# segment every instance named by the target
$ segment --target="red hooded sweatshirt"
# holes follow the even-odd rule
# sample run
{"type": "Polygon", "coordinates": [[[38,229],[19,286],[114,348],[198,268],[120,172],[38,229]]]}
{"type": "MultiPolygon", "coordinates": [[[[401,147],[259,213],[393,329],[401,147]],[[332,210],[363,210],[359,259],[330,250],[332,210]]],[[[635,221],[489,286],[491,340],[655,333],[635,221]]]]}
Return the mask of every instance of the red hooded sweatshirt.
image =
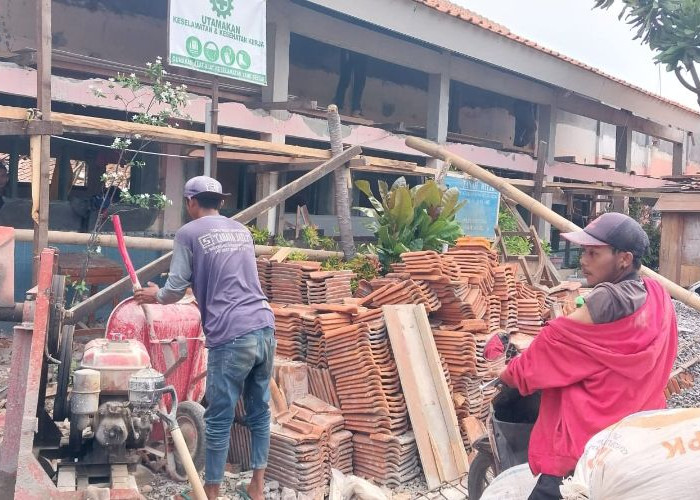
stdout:
{"type": "Polygon", "coordinates": [[[565,317],[558,318],[546,324],[528,349],[511,361],[501,378],[507,385],[517,388],[521,394],[528,395],[542,389],[540,412],[532,433],[529,446],[529,463],[533,474],[542,473],[562,477],[572,472],[589,439],[604,428],[635,412],[666,408],[664,393],[677,352],[677,328],[675,311],[669,296],[659,283],[650,279],[644,279],[648,299],[634,314],[614,322],[601,324],[584,324],[565,317]]]}

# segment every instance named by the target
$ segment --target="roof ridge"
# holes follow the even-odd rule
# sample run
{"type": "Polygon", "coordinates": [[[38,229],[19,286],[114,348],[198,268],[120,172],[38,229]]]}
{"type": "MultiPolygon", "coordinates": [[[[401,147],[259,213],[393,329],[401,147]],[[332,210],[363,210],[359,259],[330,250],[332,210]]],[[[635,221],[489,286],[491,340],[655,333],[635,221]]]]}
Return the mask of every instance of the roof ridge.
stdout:
{"type": "Polygon", "coordinates": [[[592,72],[663,102],[700,116],[700,111],[697,110],[648,90],[623,79],[611,75],[595,67],[542,45],[525,37],[512,32],[509,28],[493,21],[473,11],[455,4],[448,0],[409,0],[424,5],[440,12],[460,19],[481,28],[500,35],[581,68],[592,72]]]}

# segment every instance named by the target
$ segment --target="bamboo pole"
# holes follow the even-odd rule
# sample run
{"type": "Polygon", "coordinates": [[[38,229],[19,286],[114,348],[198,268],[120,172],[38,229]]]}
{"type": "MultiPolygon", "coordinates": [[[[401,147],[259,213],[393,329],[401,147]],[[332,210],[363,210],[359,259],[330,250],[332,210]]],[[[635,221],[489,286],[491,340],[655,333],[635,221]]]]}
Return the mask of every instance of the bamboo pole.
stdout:
{"type": "MultiPolygon", "coordinates": [[[[131,249],[137,249],[159,251],[169,251],[173,249],[173,240],[164,238],[126,236],[124,238],[127,247],[131,249]]],[[[87,233],[60,231],[48,231],[49,243],[68,245],[88,245],[91,235],[87,233]]],[[[343,257],[342,252],[321,250],[299,249],[311,260],[323,260],[333,257],[343,257]]],[[[105,247],[117,247],[117,240],[115,235],[99,234],[95,245],[105,247]]],[[[27,229],[15,229],[15,241],[31,242],[33,238],[33,230],[27,229]]],[[[274,254],[279,247],[263,245],[255,245],[255,252],[257,256],[274,254]]]]}
{"type": "MultiPolygon", "coordinates": [[[[506,180],[495,175],[466,159],[452,153],[432,142],[420,138],[410,137],[405,140],[408,146],[435,158],[450,162],[456,167],[475,178],[488,184],[535,215],[547,221],[562,232],[571,232],[581,230],[578,226],[548,208],[525,193],[514,187],[506,180]]],[[[641,273],[660,282],[672,297],[695,309],[700,311],[700,296],[684,288],[642,265],[641,273]]]]}

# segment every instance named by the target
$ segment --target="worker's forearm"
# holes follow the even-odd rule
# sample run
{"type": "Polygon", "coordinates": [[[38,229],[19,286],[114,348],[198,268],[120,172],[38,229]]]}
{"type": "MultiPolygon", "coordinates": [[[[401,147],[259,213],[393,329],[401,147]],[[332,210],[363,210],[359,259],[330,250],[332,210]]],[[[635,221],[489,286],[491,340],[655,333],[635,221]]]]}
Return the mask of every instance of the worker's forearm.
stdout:
{"type": "Polygon", "coordinates": [[[185,247],[175,241],[173,256],[167,281],[164,287],[157,292],[156,300],[162,304],[169,304],[177,302],[185,295],[187,288],[191,286],[192,264],[192,259],[191,252],[185,247]]]}

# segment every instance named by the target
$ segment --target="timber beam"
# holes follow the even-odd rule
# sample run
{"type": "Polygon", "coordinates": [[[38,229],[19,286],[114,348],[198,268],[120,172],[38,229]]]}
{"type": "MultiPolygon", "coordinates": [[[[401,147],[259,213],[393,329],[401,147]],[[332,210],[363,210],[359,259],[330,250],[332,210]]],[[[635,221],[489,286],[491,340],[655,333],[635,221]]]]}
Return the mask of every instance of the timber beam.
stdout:
{"type": "Polygon", "coordinates": [[[63,127],[61,122],[53,121],[31,120],[23,120],[12,119],[8,120],[0,120],[0,136],[20,136],[43,135],[63,135],[63,127]]]}

